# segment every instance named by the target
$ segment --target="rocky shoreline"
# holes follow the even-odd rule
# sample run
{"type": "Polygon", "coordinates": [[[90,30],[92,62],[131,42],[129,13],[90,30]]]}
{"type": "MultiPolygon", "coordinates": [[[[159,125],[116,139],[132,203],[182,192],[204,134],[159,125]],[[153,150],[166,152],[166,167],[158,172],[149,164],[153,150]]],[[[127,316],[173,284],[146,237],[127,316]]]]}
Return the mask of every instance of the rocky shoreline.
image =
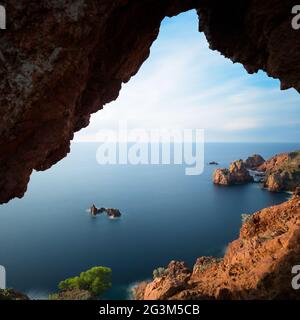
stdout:
{"type": "MultiPolygon", "coordinates": [[[[144,281],[136,285],[132,290],[133,298],[137,300],[216,300],[288,299],[300,299],[299,293],[291,287],[291,270],[293,266],[299,264],[300,248],[300,151],[296,151],[277,155],[265,161],[260,155],[254,155],[244,160],[233,161],[229,168],[217,169],[214,173],[214,183],[218,184],[227,185],[255,182],[255,177],[261,180],[263,187],[275,192],[285,191],[294,192],[289,200],[281,204],[260,210],[244,218],[238,239],[230,243],[223,258],[207,257],[199,257],[191,269],[183,261],[171,261],[166,268],[159,268],[153,271],[153,281],[144,281]]],[[[83,290],[70,290],[57,293],[56,300],[87,300],[92,298],[88,292],[83,290]]],[[[97,208],[94,204],[90,209],[90,213],[94,216],[104,213],[109,217],[116,218],[121,216],[121,212],[117,209],[109,208],[97,208]]],[[[0,299],[11,300],[28,300],[28,296],[9,289],[0,291],[0,299]]]]}
{"type": "Polygon", "coordinates": [[[232,162],[228,170],[227,168],[216,169],[214,173],[213,180],[215,184],[227,186],[236,184],[240,184],[247,183],[255,181],[254,180],[242,159],[232,162]]]}
{"type": "Polygon", "coordinates": [[[229,169],[226,168],[216,169],[213,175],[213,182],[218,185],[230,186],[236,184],[243,184],[253,182],[258,182],[262,183],[262,186],[270,191],[274,192],[289,191],[293,192],[296,187],[300,185],[300,151],[294,151],[296,152],[284,153],[277,155],[265,161],[261,156],[256,154],[248,158],[244,161],[240,159],[231,163],[229,169]]]}
{"type": "Polygon", "coordinates": [[[300,247],[300,195],[294,195],[290,200],[279,205],[264,209],[253,214],[242,225],[239,238],[229,244],[225,256],[221,259],[210,257],[199,257],[191,270],[184,262],[172,261],[167,267],[163,275],[157,277],[152,281],[139,283],[133,290],[134,298],[141,300],[191,300],[216,299],[220,300],[243,299],[249,300],[254,299],[299,299],[299,293],[291,288],[291,267],[299,263],[300,247]]]}
{"type": "Polygon", "coordinates": [[[153,281],[144,281],[137,285],[133,290],[134,299],[141,300],[191,300],[216,299],[220,300],[243,299],[249,300],[254,299],[300,299],[298,292],[291,288],[291,270],[294,265],[299,264],[300,248],[300,151],[277,155],[266,161],[259,155],[254,155],[245,160],[238,160],[233,162],[229,169],[225,168],[214,170],[213,183],[227,186],[237,184],[256,182],[255,177],[270,191],[278,192],[283,191],[293,191],[293,195],[287,202],[261,210],[249,216],[244,220],[238,239],[230,243],[223,258],[219,259],[212,257],[199,257],[191,270],[184,262],[171,261],[164,271],[155,276],[153,281]]]}
{"type": "Polygon", "coordinates": [[[265,172],[266,176],[264,183],[264,187],[271,191],[275,192],[284,191],[288,191],[293,192],[300,184],[300,151],[294,151],[296,152],[284,153],[276,155],[265,162],[259,168],[259,170],[265,172]]]}

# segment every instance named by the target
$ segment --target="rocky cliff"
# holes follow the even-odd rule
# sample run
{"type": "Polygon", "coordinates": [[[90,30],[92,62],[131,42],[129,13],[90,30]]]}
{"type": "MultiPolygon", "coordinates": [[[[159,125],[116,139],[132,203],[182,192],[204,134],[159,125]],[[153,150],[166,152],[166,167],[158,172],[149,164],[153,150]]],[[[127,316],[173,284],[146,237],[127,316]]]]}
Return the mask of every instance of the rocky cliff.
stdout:
{"type": "Polygon", "coordinates": [[[157,37],[162,19],[167,16],[171,17],[189,9],[196,9],[199,15],[199,30],[205,34],[211,49],[219,51],[234,62],[241,62],[249,73],[253,73],[263,69],[269,76],[280,79],[282,89],[293,87],[299,91],[300,87],[299,74],[300,34],[291,28],[291,8],[296,2],[292,0],[249,0],[245,1],[233,0],[226,1],[212,0],[147,0],[143,1],[135,0],[51,0],[26,2],[17,0],[9,0],[4,3],[7,13],[7,30],[1,30],[0,55],[0,203],[6,202],[15,197],[23,197],[32,170],[46,170],[69,153],[70,140],[75,132],[88,125],[91,114],[103,108],[105,104],[117,98],[123,82],[129,81],[149,55],[151,45],[157,37]]]}
{"type": "Polygon", "coordinates": [[[244,162],[244,163],[246,167],[247,168],[252,170],[256,170],[265,163],[265,159],[260,155],[259,154],[255,154],[247,158],[244,162]]]}
{"type": "Polygon", "coordinates": [[[242,226],[239,238],[229,244],[225,255],[221,260],[210,257],[200,257],[191,270],[182,262],[172,261],[163,273],[150,282],[144,282],[136,287],[134,291],[136,299],[245,299],[300,299],[299,292],[293,289],[291,285],[292,276],[291,271],[293,266],[300,263],[300,197],[295,195],[292,199],[282,204],[261,210],[248,217],[247,221],[242,226]]]}
{"type": "Polygon", "coordinates": [[[213,176],[213,182],[216,184],[223,185],[227,186],[235,184],[241,184],[251,182],[253,182],[253,178],[250,174],[243,160],[237,160],[233,162],[230,165],[229,169],[224,168],[218,169],[215,170],[213,176]]]}
{"type": "Polygon", "coordinates": [[[274,192],[285,191],[294,191],[300,184],[300,151],[294,151],[296,152],[284,153],[280,154],[273,157],[268,160],[257,169],[265,172],[266,174],[264,185],[267,189],[274,192]]]}

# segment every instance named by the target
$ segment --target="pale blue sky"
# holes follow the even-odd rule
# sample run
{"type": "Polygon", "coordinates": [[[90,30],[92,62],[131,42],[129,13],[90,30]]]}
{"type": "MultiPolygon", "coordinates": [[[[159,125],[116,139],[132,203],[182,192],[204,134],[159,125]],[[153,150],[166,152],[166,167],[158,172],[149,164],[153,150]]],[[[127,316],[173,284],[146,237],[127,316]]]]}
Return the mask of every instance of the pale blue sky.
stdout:
{"type": "Polygon", "coordinates": [[[280,91],[279,81],[267,77],[263,72],[253,75],[248,75],[242,65],[233,63],[215,51],[211,51],[203,34],[198,33],[198,18],[194,10],[172,18],[167,18],[163,21],[158,39],[152,46],[150,58],[144,63],[139,72],[131,81],[123,86],[118,100],[106,105],[103,110],[92,116],[90,126],[76,134],[75,141],[97,141],[99,136],[99,130],[117,128],[119,120],[127,120],[129,128],[181,128],[196,128],[205,129],[206,141],[285,142],[300,142],[300,101],[299,94],[293,89],[285,91],[280,91]]]}

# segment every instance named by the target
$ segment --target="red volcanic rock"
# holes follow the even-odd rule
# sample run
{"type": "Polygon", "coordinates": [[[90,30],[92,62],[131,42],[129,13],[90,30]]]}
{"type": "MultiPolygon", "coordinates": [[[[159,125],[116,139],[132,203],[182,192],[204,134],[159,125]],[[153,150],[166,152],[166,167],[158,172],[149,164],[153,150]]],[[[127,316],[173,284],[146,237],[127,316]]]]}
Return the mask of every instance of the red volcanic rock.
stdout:
{"type": "Polygon", "coordinates": [[[238,160],[231,163],[229,170],[224,168],[215,170],[213,177],[213,181],[215,184],[226,185],[226,186],[234,184],[241,184],[251,182],[253,181],[253,178],[249,173],[243,161],[242,160],[238,160]]]}
{"type": "Polygon", "coordinates": [[[294,191],[300,184],[300,151],[294,151],[296,152],[284,153],[275,156],[268,160],[262,165],[258,169],[262,171],[265,171],[266,175],[264,186],[269,190],[274,192],[283,191],[294,191]]]}
{"type": "Polygon", "coordinates": [[[291,270],[294,265],[299,264],[300,246],[300,202],[299,197],[293,197],[292,199],[280,205],[264,209],[253,214],[243,225],[238,239],[229,244],[225,256],[221,259],[216,259],[209,257],[202,257],[198,259],[191,274],[181,267],[181,263],[169,265],[164,276],[144,285],[139,292],[139,299],[174,299],[178,300],[191,299],[300,299],[299,292],[293,289],[291,285],[291,270]]]}
{"type": "Polygon", "coordinates": [[[264,185],[269,191],[274,192],[278,192],[282,190],[283,190],[284,180],[284,178],[278,173],[272,173],[267,176],[264,185]]]}
{"type": "Polygon", "coordinates": [[[291,28],[291,11],[294,1],[270,0],[235,1],[203,0],[149,0],[141,1],[117,0],[35,1],[27,2],[16,0],[9,0],[6,5],[9,15],[7,30],[1,32],[0,53],[0,89],[0,203],[6,202],[15,197],[23,197],[32,170],[45,170],[67,155],[70,149],[70,142],[75,132],[88,125],[91,114],[103,108],[105,104],[117,98],[122,84],[129,81],[149,55],[151,46],[158,34],[161,21],[167,16],[171,17],[189,9],[196,9],[200,17],[200,31],[204,33],[212,49],[217,50],[234,62],[241,62],[250,74],[262,69],[271,77],[281,79],[281,89],[293,87],[300,91],[300,68],[299,60],[300,48],[300,38],[298,32],[291,28]]]}
{"type": "Polygon", "coordinates": [[[249,157],[244,161],[246,168],[254,170],[261,166],[265,162],[264,158],[261,155],[255,154],[249,157]]]}
{"type": "Polygon", "coordinates": [[[228,186],[228,185],[232,184],[231,179],[230,173],[228,169],[225,168],[215,169],[213,176],[213,182],[216,184],[228,186]]]}
{"type": "Polygon", "coordinates": [[[143,300],[144,296],[144,293],[146,288],[149,283],[148,281],[145,281],[141,282],[136,285],[131,289],[131,294],[133,299],[134,298],[136,300],[143,300]]]}
{"type": "Polygon", "coordinates": [[[288,153],[281,153],[283,154],[274,155],[276,156],[272,157],[266,161],[260,166],[258,168],[259,171],[278,171],[282,166],[282,165],[288,161],[288,153]]]}
{"type": "Polygon", "coordinates": [[[231,176],[231,180],[236,184],[243,183],[251,182],[254,180],[253,179],[242,160],[238,160],[231,163],[229,170],[231,176]]]}
{"type": "Polygon", "coordinates": [[[145,285],[145,281],[134,290],[139,294],[135,298],[140,297],[142,301],[143,297],[147,297],[147,300],[164,300],[173,295],[187,288],[187,283],[191,275],[191,271],[189,270],[184,262],[171,261],[167,268],[167,272],[162,277],[157,277],[151,282],[145,285]]]}

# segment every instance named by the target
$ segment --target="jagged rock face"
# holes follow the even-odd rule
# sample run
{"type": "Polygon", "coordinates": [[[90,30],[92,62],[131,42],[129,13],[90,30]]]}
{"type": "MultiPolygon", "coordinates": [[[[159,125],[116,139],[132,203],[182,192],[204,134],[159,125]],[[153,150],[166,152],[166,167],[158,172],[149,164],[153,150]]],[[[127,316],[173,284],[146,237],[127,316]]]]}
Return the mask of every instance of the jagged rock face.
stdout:
{"type": "Polygon", "coordinates": [[[284,179],[285,178],[280,175],[282,174],[276,173],[272,173],[266,177],[266,181],[265,181],[264,185],[269,191],[274,192],[278,192],[282,190],[283,190],[284,179]]]}
{"type": "Polygon", "coordinates": [[[15,196],[20,197],[24,194],[32,169],[45,170],[69,153],[69,146],[74,132],[88,125],[90,114],[99,110],[107,103],[117,98],[123,82],[127,82],[137,71],[149,54],[151,45],[158,35],[161,20],[168,15],[174,15],[191,8],[195,7],[195,1],[140,1],[116,0],[100,1],[96,0],[56,1],[50,0],[28,3],[17,1],[8,1],[7,10],[9,18],[8,31],[1,32],[0,53],[1,72],[0,85],[1,89],[0,106],[0,202],[5,202],[15,196]]]}
{"type": "Polygon", "coordinates": [[[288,161],[288,153],[282,153],[272,157],[263,163],[258,169],[260,171],[268,172],[269,171],[275,171],[279,170],[282,166],[282,164],[288,161]]]}
{"type": "Polygon", "coordinates": [[[184,262],[171,261],[167,269],[167,276],[159,277],[155,278],[152,283],[146,286],[144,290],[144,296],[146,296],[148,300],[164,300],[173,295],[187,288],[187,284],[192,272],[188,268],[184,262]]]}
{"type": "Polygon", "coordinates": [[[300,38],[298,32],[291,28],[291,8],[295,1],[269,0],[228,1],[206,0],[141,0],[49,0],[27,3],[17,0],[8,0],[6,6],[8,18],[7,31],[1,31],[0,52],[0,86],[1,90],[0,103],[0,203],[6,202],[15,197],[23,197],[32,170],[46,170],[69,153],[69,144],[75,132],[88,125],[91,114],[101,109],[103,105],[117,98],[122,84],[128,81],[138,70],[149,54],[150,46],[157,37],[162,19],[193,8],[197,9],[200,17],[200,30],[204,32],[212,49],[217,50],[235,62],[241,62],[250,73],[263,69],[271,76],[280,79],[282,88],[293,87],[300,91],[299,68],[300,38]]]}
{"type": "Polygon", "coordinates": [[[22,293],[16,291],[12,289],[0,289],[0,301],[3,300],[29,300],[28,296],[22,293]]]}
{"type": "Polygon", "coordinates": [[[299,59],[299,53],[300,45],[299,34],[291,28],[291,21],[292,17],[291,13],[292,7],[298,3],[292,0],[267,0],[263,1],[259,0],[247,0],[243,1],[235,0],[224,1],[212,0],[203,0],[200,6],[200,30],[204,32],[210,44],[211,49],[220,51],[222,54],[236,62],[242,63],[249,73],[254,73],[261,69],[267,72],[269,76],[281,79],[281,89],[293,87],[300,91],[299,75],[300,70],[299,59]]]}
{"type": "Polygon", "coordinates": [[[253,178],[250,174],[243,160],[238,160],[231,163],[229,170],[225,168],[215,170],[214,174],[213,175],[213,182],[216,184],[223,185],[227,186],[235,184],[241,184],[251,182],[253,182],[253,178]]]}
{"type": "Polygon", "coordinates": [[[265,161],[265,160],[261,155],[255,154],[249,157],[244,161],[246,168],[253,170],[254,170],[261,166],[265,161]]]}
{"type": "Polygon", "coordinates": [[[226,168],[215,169],[213,176],[213,180],[214,184],[225,185],[223,186],[228,186],[231,184],[230,173],[228,169],[226,168]]]}
{"type": "MultiPolygon", "coordinates": [[[[180,263],[177,272],[166,272],[162,277],[143,285],[140,290],[136,289],[139,294],[136,298],[143,299],[176,299],[180,300],[187,299],[300,299],[299,292],[291,287],[292,276],[291,271],[293,266],[299,264],[300,246],[300,196],[295,196],[290,200],[280,205],[264,209],[252,215],[243,225],[238,239],[229,244],[224,258],[216,259],[209,257],[202,257],[198,259],[191,273],[184,272],[180,275],[182,268],[180,263]]],[[[177,265],[173,263],[173,267],[177,265]]]]}
{"type": "Polygon", "coordinates": [[[231,179],[232,183],[237,184],[251,182],[253,181],[253,179],[246,167],[243,161],[244,160],[239,160],[232,163],[231,164],[229,170],[231,177],[231,179]]]}
{"type": "Polygon", "coordinates": [[[269,191],[277,192],[282,191],[294,191],[300,184],[300,151],[297,151],[289,153],[284,153],[277,155],[266,161],[263,165],[259,167],[259,170],[266,172],[266,177],[264,185],[269,191]]]}

